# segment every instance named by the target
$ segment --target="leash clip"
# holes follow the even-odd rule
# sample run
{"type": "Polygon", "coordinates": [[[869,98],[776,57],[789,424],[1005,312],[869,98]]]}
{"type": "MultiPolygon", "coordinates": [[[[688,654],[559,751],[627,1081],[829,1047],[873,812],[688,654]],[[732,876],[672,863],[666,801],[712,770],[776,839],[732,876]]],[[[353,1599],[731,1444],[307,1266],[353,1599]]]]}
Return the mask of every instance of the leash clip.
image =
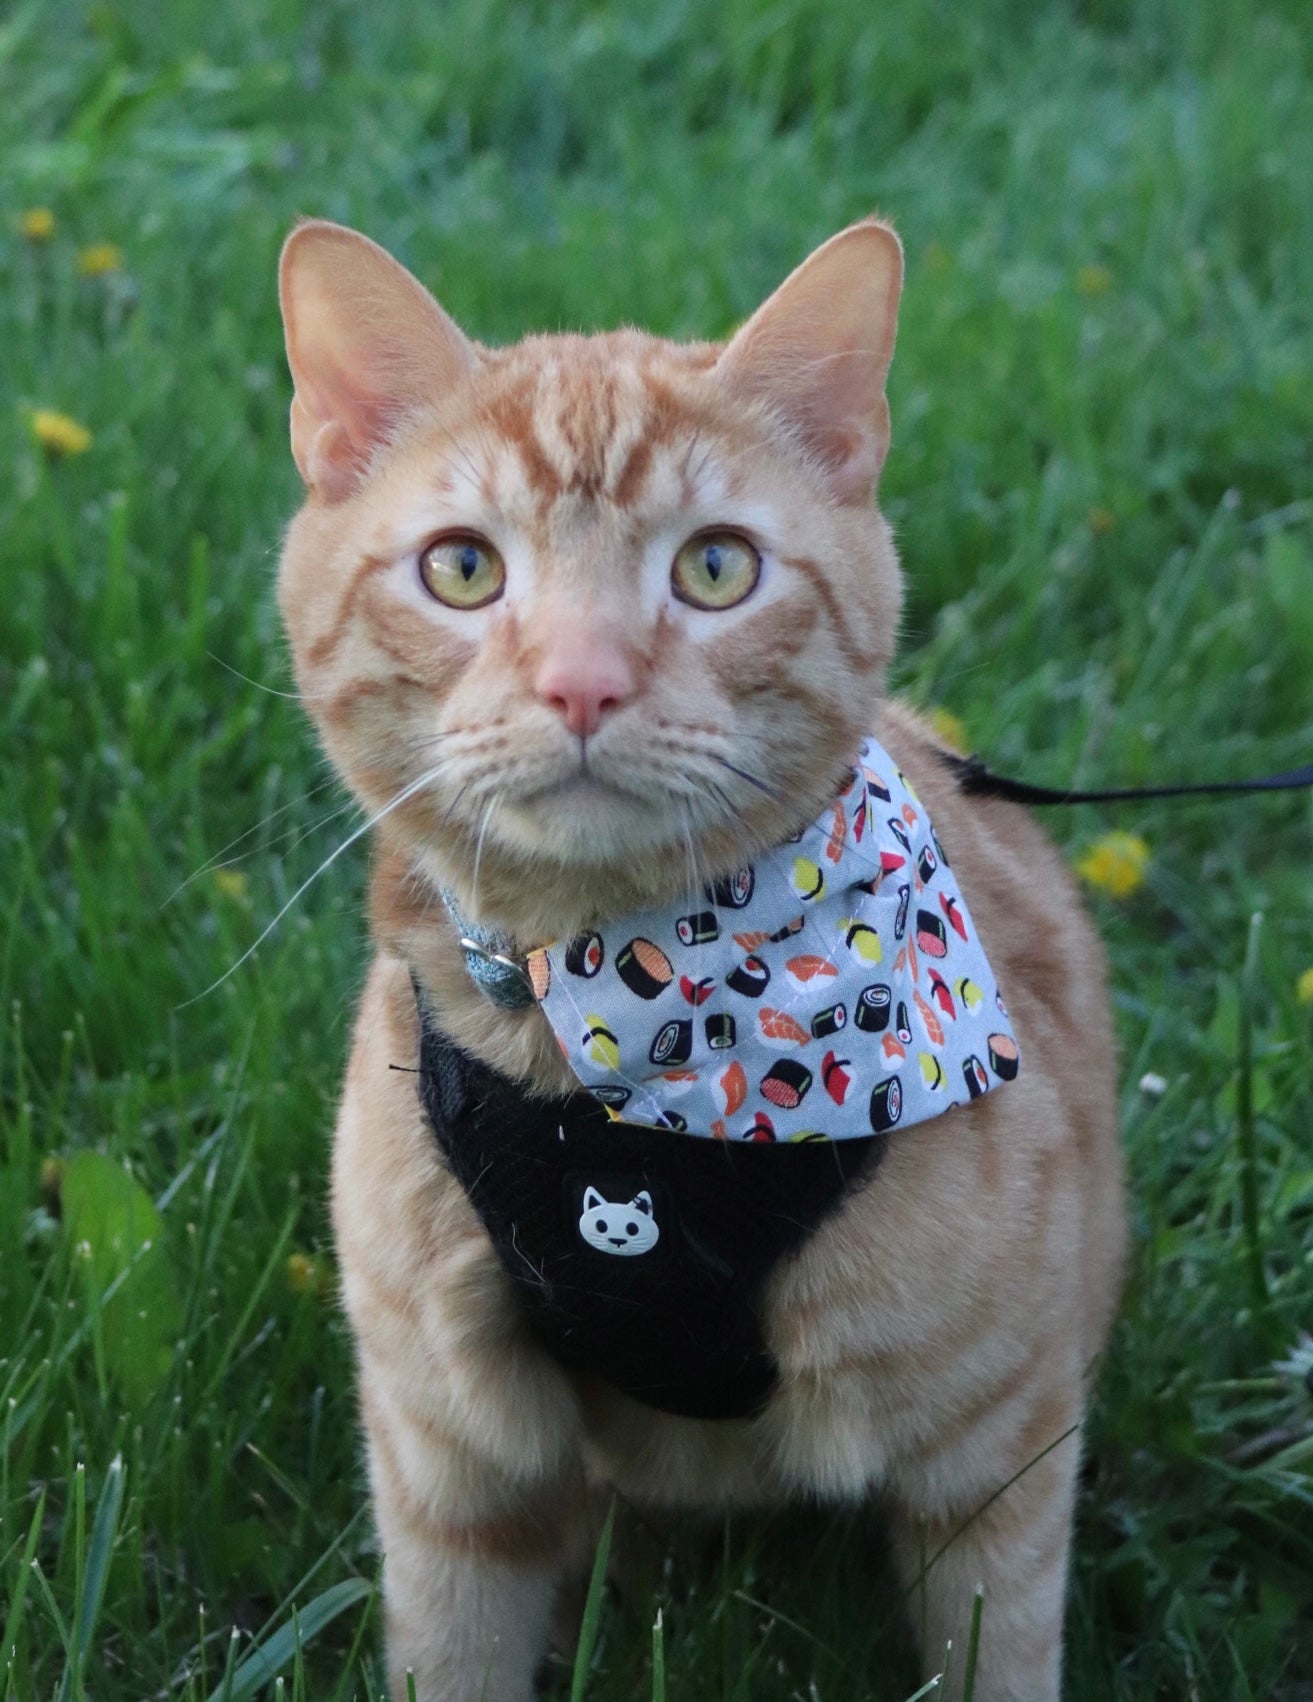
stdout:
{"type": "Polygon", "coordinates": [[[532,981],[524,962],[494,950],[472,937],[462,934],[459,939],[470,973],[494,1002],[509,1008],[518,1008],[536,1002],[532,981]]]}

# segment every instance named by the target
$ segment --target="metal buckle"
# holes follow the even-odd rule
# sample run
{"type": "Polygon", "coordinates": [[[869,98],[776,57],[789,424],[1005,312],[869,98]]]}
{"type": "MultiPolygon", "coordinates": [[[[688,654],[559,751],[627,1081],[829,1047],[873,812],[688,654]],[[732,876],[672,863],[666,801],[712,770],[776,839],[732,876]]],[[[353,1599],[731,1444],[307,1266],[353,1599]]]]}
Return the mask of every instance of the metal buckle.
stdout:
{"type": "Polygon", "coordinates": [[[462,934],[458,942],[466,954],[473,954],[489,964],[494,965],[503,972],[514,976],[531,999],[535,999],[533,984],[525,963],[492,950],[480,942],[462,934]]]}

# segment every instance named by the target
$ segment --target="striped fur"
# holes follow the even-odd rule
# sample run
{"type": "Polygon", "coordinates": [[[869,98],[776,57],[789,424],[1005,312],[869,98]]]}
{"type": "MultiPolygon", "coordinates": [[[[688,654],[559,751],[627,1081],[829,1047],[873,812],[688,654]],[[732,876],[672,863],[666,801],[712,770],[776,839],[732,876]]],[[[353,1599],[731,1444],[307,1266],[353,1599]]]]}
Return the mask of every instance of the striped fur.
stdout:
{"type": "Polygon", "coordinates": [[[891,532],[868,498],[888,440],[882,389],[901,267],[893,234],[871,223],[832,239],[725,348],[675,345],[637,333],[535,338],[496,352],[471,344],[383,251],[337,226],[307,225],[291,237],[283,266],[296,454],[310,491],[284,549],[279,592],[301,687],[331,758],[378,824],[371,910],[377,953],[361,1002],[335,1139],[333,1199],[345,1303],[356,1336],[373,1501],[384,1546],[390,1669],[398,1698],[410,1667],[424,1702],[527,1702],[561,1587],[588,1544],[590,1489],[610,1483],[641,1505],[679,1507],[767,1504],[791,1497],[881,1498],[935,1670],[950,1636],[961,1649],[977,1581],[986,1587],[978,1702],[1058,1696],[1063,1602],[1082,1409],[1118,1292],[1124,1238],[1112,1047],[1101,953],[1059,859],[1030,820],[1008,805],[959,797],[915,716],[883,696],[901,599],[891,532]],[[1018,1082],[894,1140],[882,1169],[769,1283],[764,1329],[783,1372],[778,1392],[755,1421],[708,1423],[663,1416],[596,1385],[574,1383],[527,1339],[488,1241],[423,1125],[410,1075],[418,1047],[409,968],[417,969],[456,1042],[548,1092],[570,1083],[540,1014],[494,1010],[469,980],[436,888],[453,886],[466,913],[531,945],[642,903],[663,902],[816,817],[865,732],[892,749],[930,808],[1001,981],[1026,1059],[1018,1082]],[[670,564],[681,542],[712,525],[751,536],[765,563],[757,591],[737,608],[709,614],[671,599],[670,564]],[[506,596],[472,613],[438,605],[420,585],[415,558],[430,538],[452,527],[487,534],[506,558],[506,596]],[[583,747],[534,682],[578,632],[630,685],[583,747]]]}

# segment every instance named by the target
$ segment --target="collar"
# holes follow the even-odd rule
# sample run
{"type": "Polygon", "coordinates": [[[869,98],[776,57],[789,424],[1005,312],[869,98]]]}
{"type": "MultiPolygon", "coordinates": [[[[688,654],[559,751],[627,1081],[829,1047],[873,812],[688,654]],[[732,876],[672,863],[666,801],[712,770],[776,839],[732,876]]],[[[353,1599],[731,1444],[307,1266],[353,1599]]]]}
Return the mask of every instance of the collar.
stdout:
{"type": "Polygon", "coordinates": [[[795,838],[708,886],[690,903],[629,913],[591,932],[532,951],[522,970],[508,939],[462,922],[450,894],[445,894],[473,976],[497,1004],[527,1005],[535,995],[574,1074],[617,1119],[704,1136],[770,1142],[850,1139],[924,1121],[1016,1077],[1020,1052],[992,970],[928,813],[887,751],[868,737],[846,784],[819,818],[795,838]]]}

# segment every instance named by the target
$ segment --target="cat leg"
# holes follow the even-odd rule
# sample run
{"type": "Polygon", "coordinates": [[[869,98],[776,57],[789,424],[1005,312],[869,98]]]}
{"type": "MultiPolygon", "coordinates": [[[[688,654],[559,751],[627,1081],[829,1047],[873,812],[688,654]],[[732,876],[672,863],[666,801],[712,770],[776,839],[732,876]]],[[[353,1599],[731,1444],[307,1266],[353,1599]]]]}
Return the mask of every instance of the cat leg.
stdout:
{"type": "Polygon", "coordinates": [[[974,1423],[948,1447],[894,1477],[889,1515],[895,1556],[928,1675],[944,1669],[946,1646],[952,1643],[944,1686],[935,1694],[939,1702],[959,1702],[965,1675],[973,1602],[978,1586],[984,1588],[973,1702],[1058,1702],[1061,1685],[1062,1634],[1070,1541],[1080,1449],[1080,1394],[1048,1388],[1035,1394],[1021,1414],[1013,1404],[974,1423]]]}
{"type": "Polygon", "coordinates": [[[548,1649],[558,1588],[583,1551],[586,1506],[581,1474],[571,1469],[529,1480],[484,1456],[469,1443],[391,1402],[379,1373],[365,1366],[362,1380],[374,1513],[384,1553],[384,1593],[390,1689],[395,1702],[406,1702],[408,1671],[413,1673],[417,1702],[531,1702],[535,1675],[548,1649]]]}

